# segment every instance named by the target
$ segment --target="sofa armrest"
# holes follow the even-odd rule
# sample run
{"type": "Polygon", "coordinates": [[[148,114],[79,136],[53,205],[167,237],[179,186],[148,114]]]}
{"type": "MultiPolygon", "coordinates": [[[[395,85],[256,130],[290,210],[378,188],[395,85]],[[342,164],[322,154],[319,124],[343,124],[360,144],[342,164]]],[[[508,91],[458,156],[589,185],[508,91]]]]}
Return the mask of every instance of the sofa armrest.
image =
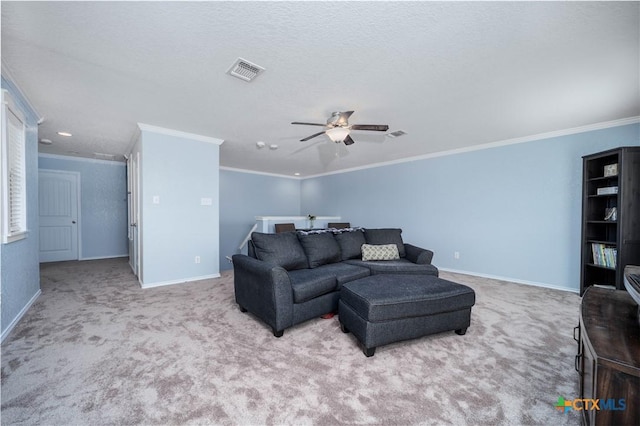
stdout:
{"type": "Polygon", "coordinates": [[[432,259],[434,254],[432,250],[425,249],[409,244],[404,244],[405,247],[406,259],[416,264],[431,264],[432,259]]]}
{"type": "Polygon", "coordinates": [[[288,273],[284,268],[268,262],[258,260],[242,254],[237,254],[232,257],[234,269],[234,282],[235,298],[240,307],[247,310],[260,318],[273,328],[274,332],[283,330],[293,324],[293,292],[288,273]]]}

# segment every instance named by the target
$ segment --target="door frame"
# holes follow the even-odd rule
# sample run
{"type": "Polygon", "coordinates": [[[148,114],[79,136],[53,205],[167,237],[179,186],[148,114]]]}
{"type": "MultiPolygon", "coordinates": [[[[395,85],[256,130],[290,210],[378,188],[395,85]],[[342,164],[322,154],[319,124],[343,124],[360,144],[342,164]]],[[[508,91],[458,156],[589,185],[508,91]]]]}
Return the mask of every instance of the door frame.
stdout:
{"type": "MultiPolygon", "coordinates": [[[[77,259],[71,259],[74,260],[83,260],[82,251],[82,245],[81,207],[81,172],[63,170],[49,169],[38,169],[38,179],[40,179],[40,174],[41,172],[57,174],[65,174],[74,177],[76,188],[76,200],[77,206],[76,210],[77,214],[77,228],[76,233],[77,243],[77,259]]],[[[40,216],[40,211],[38,205],[38,219],[40,216]]],[[[38,223],[38,229],[40,226],[38,223]]]]}
{"type": "Polygon", "coordinates": [[[134,274],[142,282],[141,251],[142,251],[139,225],[140,221],[140,152],[131,152],[127,158],[127,176],[128,210],[128,231],[129,253],[129,264],[134,274]]]}

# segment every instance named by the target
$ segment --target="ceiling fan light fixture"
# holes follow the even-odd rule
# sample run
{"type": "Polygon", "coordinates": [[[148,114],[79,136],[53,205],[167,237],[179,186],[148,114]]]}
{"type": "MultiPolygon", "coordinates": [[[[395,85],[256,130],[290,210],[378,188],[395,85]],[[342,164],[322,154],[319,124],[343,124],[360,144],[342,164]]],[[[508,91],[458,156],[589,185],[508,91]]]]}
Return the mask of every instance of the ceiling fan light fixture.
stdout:
{"type": "Polygon", "coordinates": [[[340,143],[344,141],[347,136],[349,136],[349,129],[345,127],[335,127],[330,129],[329,128],[326,132],[326,133],[331,140],[336,143],[340,143]]]}

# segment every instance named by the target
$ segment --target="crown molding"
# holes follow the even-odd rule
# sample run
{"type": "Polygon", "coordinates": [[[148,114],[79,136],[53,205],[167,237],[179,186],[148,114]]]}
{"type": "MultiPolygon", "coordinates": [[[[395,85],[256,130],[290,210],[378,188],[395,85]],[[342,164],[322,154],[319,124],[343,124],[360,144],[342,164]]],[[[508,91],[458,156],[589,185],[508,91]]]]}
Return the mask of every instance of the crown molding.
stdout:
{"type": "Polygon", "coordinates": [[[31,111],[36,118],[38,125],[44,121],[44,118],[33,105],[32,103],[17,83],[14,77],[12,72],[4,59],[1,61],[0,70],[1,74],[6,80],[10,82],[13,87],[19,94],[26,105],[31,111]]]}
{"type": "Polygon", "coordinates": [[[146,124],[142,123],[137,123],[140,130],[154,133],[161,134],[189,139],[208,143],[212,143],[217,145],[221,145],[224,141],[224,140],[207,136],[190,133],[185,132],[146,124]]]}
{"type": "Polygon", "coordinates": [[[233,167],[220,166],[219,169],[229,171],[248,174],[264,175],[265,176],[284,178],[295,180],[302,180],[302,177],[285,175],[284,174],[280,174],[265,172],[255,171],[246,169],[232,168],[233,167]]]}
{"type": "Polygon", "coordinates": [[[633,124],[640,123],[640,116],[626,118],[556,131],[488,143],[479,145],[427,154],[384,162],[376,163],[342,170],[301,177],[302,180],[368,169],[433,158],[459,154],[517,144],[582,133],[633,124]]]}
{"type": "Polygon", "coordinates": [[[55,159],[62,160],[66,160],[86,162],[104,164],[116,166],[126,166],[126,163],[121,161],[115,160],[106,160],[90,158],[85,157],[69,156],[61,155],[57,154],[43,153],[38,153],[38,157],[55,159]]]}

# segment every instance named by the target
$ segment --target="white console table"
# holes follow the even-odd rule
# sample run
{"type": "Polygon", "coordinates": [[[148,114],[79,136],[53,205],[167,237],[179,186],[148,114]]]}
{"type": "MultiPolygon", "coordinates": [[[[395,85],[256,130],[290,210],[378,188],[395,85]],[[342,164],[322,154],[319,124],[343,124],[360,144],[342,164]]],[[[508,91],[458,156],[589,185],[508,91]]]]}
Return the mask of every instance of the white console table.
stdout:
{"type": "Polygon", "coordinates": [[[307,216],[256,216],[257,225],[257,231],[264,233],[275,233],[275,224],[284,223],[294,223],[296,228],[306,229],[307,228],[326,228],[329,222],[339,222],[342,218],[339,216],[316,216],[312,227],[307,216]]]}

